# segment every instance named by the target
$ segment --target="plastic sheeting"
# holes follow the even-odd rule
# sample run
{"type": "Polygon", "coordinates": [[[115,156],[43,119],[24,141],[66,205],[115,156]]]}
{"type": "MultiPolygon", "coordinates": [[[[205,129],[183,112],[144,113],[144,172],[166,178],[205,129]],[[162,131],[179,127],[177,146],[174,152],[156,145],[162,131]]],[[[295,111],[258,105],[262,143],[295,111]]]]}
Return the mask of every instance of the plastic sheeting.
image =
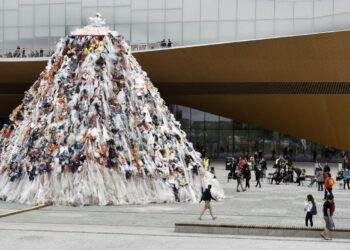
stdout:
{"type": "Polygon", "coordinates": [[[88,26],[60,40],[54,53],[40,77],[25,94],[21,104],[10,114],[9,123],[2,128],[0,142],[0,198],[8,201],[32,204],[53,202],[55,204],[80,206],[80,205],[139,204],[154,202],[194,202],[200,199],[201,191],[211,184],[213,194],[220,198],[225,196],[218,182],[205,170],[200,155],[186,139],[186,135],[145,73],[131,54],[129,47],[121,35],[104,27],[88,26]]]}

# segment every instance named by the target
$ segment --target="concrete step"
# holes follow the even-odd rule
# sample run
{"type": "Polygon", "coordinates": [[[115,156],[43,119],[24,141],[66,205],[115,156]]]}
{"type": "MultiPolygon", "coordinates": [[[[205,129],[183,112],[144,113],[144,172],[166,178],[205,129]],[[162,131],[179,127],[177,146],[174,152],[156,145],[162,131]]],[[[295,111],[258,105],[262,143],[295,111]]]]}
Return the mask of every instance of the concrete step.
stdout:
{"type": "MultiPolygon", "coordinates": [[[[286,237],[302,237],[321,238],[320,234],[323,228],[317,227],[310,228],[293,226],[259,225],[249,225],[229,224],[189,223],[175,223],[175,232],[181,233],[185,233],[214,234],[237,235],[246,235],[263,236],[286,237]]],[[[350,228],[337,228],[334,230],[332,230],[332,237],[337,238],[350,239],[350,228]]]]}

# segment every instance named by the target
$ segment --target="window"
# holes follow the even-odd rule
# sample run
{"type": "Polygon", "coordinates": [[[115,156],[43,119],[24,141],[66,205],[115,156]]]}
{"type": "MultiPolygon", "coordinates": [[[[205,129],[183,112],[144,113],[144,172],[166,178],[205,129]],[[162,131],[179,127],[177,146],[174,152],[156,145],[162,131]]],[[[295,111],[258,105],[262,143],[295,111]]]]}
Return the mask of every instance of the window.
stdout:
{"type": "Polygon", "coordinates": [[[50,5],[50,24],[53,25],[65,25],[65,5],[61,4],[52,4],[54,5],[50,5]]]}
{"type": "Polygon", "coordinates": [[[116,6],[121,6],[130,5],[131,4],[131,0],[116,0],[114,1],[116,6]]]}
{"type": "Polygon", "coordinates": [[[256,2],[257,6],[256,7],[256,18],[259,19],[273,19],[274,17],[274,1],[266,0],[260,0],[256,2]]]}
{"type": "Polygon", "coordinates": [[[149,25],[149,43],[153,43],[161,41],[164,37],[164,23],[152,23],[150,24],[149,25]]]}
{"type": "Polygon", "coordinates": [[[295,2],[294,11],[294,18],[313,18],[313,2],[295,2]]]}
{"type": "Polygon", "coordinates": [[[275,23],[275,35],[289,35],[293,33],[293,20],[291,19],[289,20],[276,20],[275,23]]]}
{"type": "Polygon", "coordinates": [[[114,0],[98,0],[98,5],[101,6],[114,6],[114,0]]]}
{"type": "Polygon", "coordinates": [[[35,32],[34,32],[36,37],[48,37],[49,35],[49,27],[47,26],[35,26],[35,32]]]}
{"type": "Polygon", "coordinates": [[[148,5],[147,7],[148,3],[148,0],[132,0],[132,9],[147,9],[148,5]]]}
{"type": "Polygon", "coordinates": [[[51,26],[51,32],[50,36],[55,37],[60,37],[64,35],[65,35],[65,26],[51,26]]]}
{"type": "Polygon", "coordinates": [[[191,129],[195,129],[196,128],[200,129],[204,129],[204,112],[199,110],[193,109],[191,109],[191,129]]]}
{"type": "Polygon", "coordinates": [[[149,13],[149,22],[164,22],[165,18],[165,11],[163,10],[150,10],[149,13]]]}
{"type": "Polygon", "coordinates": [[[334,0],[334,12],[335,14],[342,13],[346,13],[350,12],[350,5],[348,0],[334,0]]]}
{"type": "Polygon", "coordinates": [[[313,20],[311,19],[300,19],[302,20],[295,19],[294,22],[294,33],[298,34],[302,34],[311,33],[313,32],[313,20]]]}
{"type": "Polygon", "coordinates": [[[224,157],[232,155],[233,151],[233,138],[234,140],[233,134],[233,130],[220,130],[219,141],[219,158],[224,158],[224,157]]]}
{"type": "Polygon", "coordinates": [[[242,40],[247,39],[251,39],[255,37],[255,22],[253,21],[238,21],[237,30],[237,39],[242,40]]]}
{"type": "Polygon", "coordinates": [[[83,25],[91,24],[90,23],[89,17],[91,17],[95,16],[96,12],[96,8],[83,8],[82,11],[83,20],[81,21],[83,21],[83,25]]]}
{"type": "MultiPolygon", "coordinates": [[[[17,27],[13,27],[11,28],[5,27],[4,30],[4,40],[7,41],[13,41],[18,40],[18,29],[17,27]]],[[[16,46],[12,44],[12,47],[16,46]]]]}
{"type": "Polygon", "coordinates": [[[315,6],[314,7],[314,12],[315,17],[319,17],[332,15],[333,4],[333,0],[324,0],[322,1],[316,1],[314,2],[315,6]]]}
{"type": "Polygon", "coordinates": [[[20,0],[19,3],[22,4],[33,4],[34,2],[34,0],[20,0]]]}
{"type": "Polygon", "coordinates": [[[218,37],[218,23],[216,22],[201,22],[201,41],[204,42],[213,42],[217,41],[218,37]]]}
{"type": "Polygon", "coordinates": [[[114,8],[110,7],[99,7],[99,11],[102,17],[102,18],[106,20],[106,24],[108,25],[109,24],[114,24],[114,8]]]}
{"type": "Polygon", "coordinates": [[[128,24],[117,24],[119,25],[115,25],[115,30],[119,32],[122,36],[123,35],[126,40],[130,42],[131,38],[130,29],[130,25],[128,24]]]}
{"type": "Polygon", "coordinates": [[[18,0],[3,0],[4,5],[3,3],[3,5],[5,10],[10,9],[18,9],[18,0]]]}
{"type": "Polygon", "coordinates": [[[32,39],[33,37],[34,30],[33,27],[20,27],[20,39],[32,39]]]}
{"type": "Polygon", "coordinates": [[[183,20],[186,21],[199,21],[200,19],[200,0],[184,0],[183,15],[183,20]]]}
{"type": "Polygon", "coordinates": [[[234,21],[224,21],[219,23],[219,37],[220,41],[230,41],[235,40],[236,32],[236,22],[234,21]]]}
{"type": "Polygon", "coordinates": [[[205,113],[205,128],[208,129],[219,129],[219,116],[209,113],[205,113]]]}
{"type": "Polygon", "coordinates": [[[177,105],[176,108],[176,112],[175,114],[176,120],[180,122],[181,124],[181,128],[184,129],[190,129],[191,116],[191,112],[190,108],[182,106],[177,105]]]}
{"type": "Polygon", "coordinates": [[[191,42],[189,43],[198,42],[199,40],[199,31],[200,25],[199,27],[199,22],[194,22],[192,23],[184,23],[183,26],[183,38],[184,42],[191,42]]]}
{"type": "Polygon", "coordinates": [[[146,43],[148,42],[147,35],[147,24],[132,24],[132,34],[131,39],[132,44],[146,43]]]}
{"type": "Polygon", "coordinates": [[[166,22],[181,22],[182,20],[182,10],[166,10],[166,22]]]}
{"type": "Polygon", "coordinates": [[[201,11],[201,20],[208,21],[214,21],[218,20],[218,0],[202,0],[201,11]]]}
{"type": "Polygon", "coordinates": [[[83,7],[97,7],[98,3],[98,1],[94,0],[82,0],[81,2],[83,7]]]}
{"type": "Polygon", "coordinates": [[[132,22],[135,23],[146,23],[147,21],[147,11],[143,10],[139,10],[135,11],[132,11],[132,22]]]}
{"type": "Polygon", "coordinates": [[[324,31],[328,31],[332,30],[333,20],[332,16],[325,16],[327,17],[323,17],[315,18],[314,23],[314,30],[315,32],[320,31],[318,32],[324,31]]]}
{"type": "Polygon", "coordinates": [[[148,5],[149,4],[148,8],[151,9],[164,9],[165,7],[165,0],[149,0],[149,1],[148,5]]]}
{"type": "Polygon", "coordinates": [[[49,25],[49,13],[50,15],[49,9],[49,5],[36,5],[34,6],[35,10],[35,26],[42,25],[49,25]],[[40,15],[38,14],[36,13],[40,13],[40,15]]]}
{"type": "Polygon", "coordinates": [[[342,14],[334,15],[334,27],[332,27],[336,30],[344,29],[348,29],[349,25],[349,18],[350,14],[348,13],[344,14],[342,14]]]}
{"type": "Polygon", "coordinates": [[[166,0],[166,8],[182,8],[182,1],[184,0],[166,0]]]}
{"type": "Polygon", "coordinates": [[[7,10],[9,11],[4,11],[4,26],[18,26],[18,11],[12,10],[7,10]]]}
{"type": "Polygon", "coordinates": [[[257,21],[256,22],[256,37],[258,38],[262,38],[272,36],[274,35],[274,21],[272,20],[259,20],[257,21]]]}
{"type": "Polygon", "coordinates": [[[232,130],[233,128],[233,123],[232,119],[227,118],[219,116],[221,117],[219,117],[220,123],[220,129],[232,130]]]}
{"type": "Polygon", "coordinates": [[[236,17],[237,5],[237,0],[220,0],[219,13],[219,19],[222,20],[236,20],[237,16],[236,17]]]}
{"type": "Polygon", "coordinates": [[[166,23],[166,38],[170,38],[172,42],[178,42],[182,41],[182,23],[166,23]]]}
{"type": "Polygon", "coordinates": [[[66,7],[67,25],[81,25],[81,9],[80,4],[67,4],[66,7]]]}
{"type": "Polygon", "coordinates": [[[20,6],[19,12],[20,22],[20,26],[33,26],[34,22],[34,10],[33,6],[20,6]]]}
{"type": "Polygon", "coordinates": [[[238,153],[250,152],[249,145],[249,134],[248,130],[234,130],[234,151],[238,153]]]}
{"type": "Polygon", "coordinates": [[[276,19],[288,19],[288,18],[292,19],[293,17],[293,2],[290,2],[276,1],[275,12],[276,10],[276,19]]]}
{"type": "Polygon", "coordinates": [[[123,6],[119,7],[115,7],[115,22],[118,23],[130,23],[131,19],[131,10],[129,6],[123,6]]]}
{"type": "Polygon", "coordinates": [[[238,0],[238,20],[251,20],[255,19],[255,0],[238,0]]]}

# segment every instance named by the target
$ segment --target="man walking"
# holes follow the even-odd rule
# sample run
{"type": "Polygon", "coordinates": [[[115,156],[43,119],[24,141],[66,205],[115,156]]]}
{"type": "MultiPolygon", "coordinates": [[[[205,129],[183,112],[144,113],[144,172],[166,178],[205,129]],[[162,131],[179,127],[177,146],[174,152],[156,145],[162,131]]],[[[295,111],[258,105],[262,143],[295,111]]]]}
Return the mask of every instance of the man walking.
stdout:
{"type": "Polygon", "coordinates": [[[212,199],[216,201],[217,201],[217,199],[213,197],[212,198],[211,191],[211,185],[208,185],[208,188],[203,192],[202,197],[200,201],[205,201],[204,209],[203,210],[198,219],[201,220],[202,220],[202,216],[207,209],[208,209],[213,220],[215,220],[217,217],[214,216],[212,212],[211,204],[210,203],[212,199]]]}
{"type": "Polygon", "coordinates": [[[333,220],[333,216],[335,209],[335,204],[333,195],[329,195],[328,194],[327,199],[324,203],[323,208],[323,212],[325,223],[325,227],[321,234],[322,237],[326,240],[331,240],[330,230],[331,230],[335,227],[334,224],[333,220]]]}

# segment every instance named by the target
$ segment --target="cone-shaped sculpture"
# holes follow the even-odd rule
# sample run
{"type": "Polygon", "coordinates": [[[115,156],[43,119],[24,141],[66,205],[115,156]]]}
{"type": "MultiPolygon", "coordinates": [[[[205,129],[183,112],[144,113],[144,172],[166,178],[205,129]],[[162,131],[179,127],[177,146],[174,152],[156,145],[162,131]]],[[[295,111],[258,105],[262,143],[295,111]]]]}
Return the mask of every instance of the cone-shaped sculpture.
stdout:
{"type": "Polygon", "coordinates": [[[16,108],[10,116],[10,126],[5,125],[1,131],[0,146],[0,198],[7,201],[34,204],[51,202],[63,205],[122,204],[183,201],[197,201],[200,197],[202,188],[212,183],[214,194],[223,198],[223,192],[218,183],[203,167],[200,155],[186,139],[186,134],[180,129],[180,125],[169,111],[157,90],[131,54],[129,47],[121,35],[104,27],[102,19],[98,15],[92,19],[93,23],[61,39],[45,70],[41,73],[39,78],[26,93],[21,105],[16,108]]]}

